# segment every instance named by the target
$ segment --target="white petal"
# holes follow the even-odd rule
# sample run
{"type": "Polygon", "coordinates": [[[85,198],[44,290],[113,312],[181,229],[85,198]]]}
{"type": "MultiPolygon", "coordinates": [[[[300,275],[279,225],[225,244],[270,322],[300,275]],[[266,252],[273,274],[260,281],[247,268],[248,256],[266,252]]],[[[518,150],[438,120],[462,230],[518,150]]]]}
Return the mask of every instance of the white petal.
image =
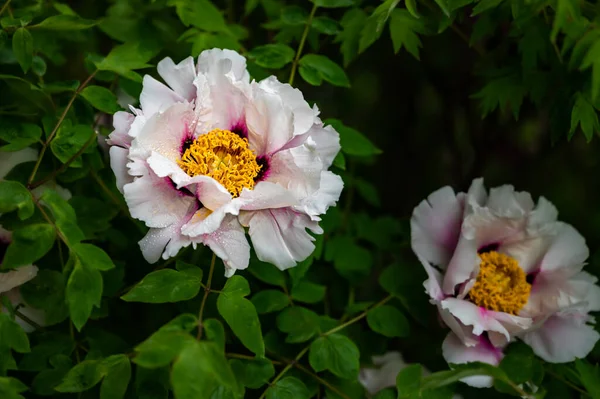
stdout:
{"type": "Polygon", "coordinates": [[[534,208],[534,203],[529,193],[525,192],[515,192],[513,185],[504,185],[490,189],[490,193],[486,205],[493,213],[506,217],[511,217],[511,218],[524,216],[534,208]]]}
{"type": "Polygon", "coordinates": [[[200,208],[186,224],[182,226],[182,233],[191,237],[196,237],[207,234],[211,234],[221,227],[223,220],[228,213],[233,213],[237,214],[239,211],[239,207],[235,208],[235,203],[230,203],[213,211],[206,208],[200,208]]]}
{"type": "Polygon", "coordinates": [[[292,195],[290,191],[278,184],[266,181],[261,181],[256,184],[253,190],[243,189],[239,199],[243,204],[241,208],[243,210],[250,211],[274,208],[280,208],[292,206],[297,204],[296,198],[292,195]]]}
{"type": "Polygon", "coordinates": [[[528,228],[536,230],[548,223],[556,222],[558,216],[558,212],[555,206],[549,201],[543,197],[539,197],[538,203],[536,207],[531,213],[529,217],[529,223],[528,228]]]}
{"type": "Polygon", "coordinates": [[[540,272],[544,272],[561,268],[568,268],[572,266],[582,265],[589,256],[589,250],[582,235],[570,225],[561,222],[557,222],[558,226],[558,234],[551,243],[545,255],[541,260],[540,265],[540,272]]]}
{"type": "Polygon", "coordinates": [[[300,206],[294,209],[300,209],[314,220],[316,220],[316,216],[325,214],[330,206],[335,206],[342,192],[344,184],[342,178],[329,171],[323,171],[321,174],[320,186],[318,190],[307,197],[302,199],[300,206]]]}
{"type": "Polygon", "coordinates": [[[531,326],[532,320],[528,318],[510,315],[506,313],[487,310],[468,301],[456,298],[448,298],[441,301],[442,308],[447,310],[461,322],[464,326],[473,326],[473,334],[479,335],[489,331],[495,331],[505,336],[507,342],[511,340],[513,336],[525,330],[531,326]]]}
{"type": "Polygon", "coordinates": [[[128,170],[127,166],[128,160],[128,150],[117,146],[112,146],[109,151],[110,159],[110,164],[116,178],[116,185],[119,191],[123,194],[123,185],[133,182],[133,177],[128,174],[128,170]]]}
{"type": "Polygon", "coordinates": [[[417,256],[419,260],[425,269],[428,276],[428,280],[425,280],[424,285],[426,292],[433,300],[438,301],[444,300],[445,296],[441,288],[442,278],[441,274],[438,270],[434,269],[428,261],[424,258],[418,255],[417,256]]]}
{"type": "Polygon", "coordinates": [[[131,126],[135,119],[134,115],[128,112],[123,111],[119,111],[114,114],[113,119],[113,123],[114,129],[112,133],[108,136],[107,143],[112,146],[117,146],[125,148],[129,148],[133,137],[129,135],[129,131],[131,128],[131,126]]]}
{"type": "Polygon", "coordinates": [[[578,358],[585,358],[593,348],[600,337],[600,334],[582,320],[578,320],[576,316],[557,316],[559,315],[548,318],[541,328],[525,334],[522,338],[527,344],[531,346],[535,353],[543,359],[552,363],[560,363],[571,362],[578,358]]]}
{"type": "Polygon", "coordinates": [[[246,68],[246,61],[244,57],[234,51],[226,49],[212,49],[210,50],[205,50],[199,55],[197,69],[199,73],[210,75],[227,75],[237,81],[249,82],[249,74],[246,68]]]}
{"type": "Polygon", "coordinates": [[[160,61],[157,66],[158,73],[171,88],[179,95],[189,101],[194,100],[196,93],[196,89],[193,83],[196,73],[196,69],[193,57],[189,57],[185,59],[178,64],[175,64],[171,58],[167,57],[160,61]]]}
{"type": "Polygon", "coordinates": [[[431,194],[414,209],[411,220],[411,243],[413,251],[419,256],[438,266],[445,268],[450,260],[455,249],[459,238],[462,220],[464,203],[464,196],[455,194],[451,187],[444,187],[431,194]]]}
{"type": "Polygon", "coordinates": [[[163,113],[153,115],[143,126],[136,137],[132,142],[129,155],[132,159],[136,158],[145,159],[154,151],[175,162],[181,158],[182,146],[186,139],[193,136],[191,129],[194,119],[194,114],[193,105],[186,103],[179,103],[170,107],[163,113]]]}
{"type": "Polygon", "coordinates": [[[381,367],[377,368],[361,368],[358,379],[361,384],[372,395],[386,388],[392,387],[396,387],[396,375],[407,366],[399,352],[388,352],[381,356],[374,356],[372,359],[373,364],[381,367]]]}
{"type": "Polygon", "coordinates": [[[292,192],[297,199],[301,200],[310,196],[317,192],[320,188],[323,167],[318,158],[318,154],[305,147],[298,147],[289,150],[281,151],[271,157],[265,181],[276,183],[292,192]]]}
{"type": "Polygon", "coordinates": [[[29,265],[13,269],[7,272],[0,273],[0,293],[4,293],[29,281],[33,279],[37,275],[38,269],[36,266],[29,265]]]}
{"type": "Polygon", "coordinates": [[[442,287],[444,292],[449,295],[454,295],[455,293],[456,286],[465,282],[475,276],[479,270],[480,259],[477,253],[477,244],[475,240],[465,238],[462,234],[461,234],[453,255],[446,270],[442,287]]]}
{"type": "Polygon", "coordinates": [[[225,265],[225,276],[230,277],[234,274],[236,270],[242,270],[248,267],[250,255],[250,247],[245,236],[245,231],[235,217],[228,216],[222,224],[220,229],[211,234],[204,236],[203,239],[204,244],[210,247],[217,256],[222,259],[225,265]]]}
{"type": "MultiPolygon", "coordinates": [[[[500,362],[503,356],[502,350],[494,347],[482,338],[478,345],[469,347],[464,345],[453,333],[449,333],[442,345],[442,351],[444,359],[450,364],[462,364],[472,362],[481,362],[497,366],[500,362]]],[[[461,381],[471,386],[479,388],[491,387],[493,383],[492,377],[484,376],[475,376],[462,379],[461,381]]]]}
{"type": "Polygon", "coordinates": [[[124,196],[132,216],[145,222],[148,227],[161,228],[166,227],[181,220],[183,218],[191,204],[195,202],[194,198],[177,191],[168,178],[161,178],[157,176],[149,169],[146,175],[135,179],[132,183],[124,185],[124,196]]]}
{"type": "Polygon", "coordinates": [[[249,226],[249,233],[257,256],[260,260],[271,263],[283,270],[295,266],[297,262],[304,260],[311,254],[315,247],[313,243],[314,239],[305,229],[310,228],[314,233],[321,234],[322,232],[317,223],[310,220],[308,216],[297,213],[288,208],[282,208],[252,212],[240,212],[240,218],[241,224],[249,226]]]}
{"type": "Polygon", "coordinates": [[[165,85],[148,75],[145,75],[143,79],[143,87],[140,96],[140,106],[146,118],[150,118],[155,114],[164,111],[173,104],[186,101],[183,97],[176,93],[165,85]]]}
{"type": "Polygon", "coordinates": [[[14,152],[0,152],[0,180],[4,179],[5,176],[16,166],[22,163],[36,161],[38,156],[38,151],[31,148],[27,148],[14,152]]]}

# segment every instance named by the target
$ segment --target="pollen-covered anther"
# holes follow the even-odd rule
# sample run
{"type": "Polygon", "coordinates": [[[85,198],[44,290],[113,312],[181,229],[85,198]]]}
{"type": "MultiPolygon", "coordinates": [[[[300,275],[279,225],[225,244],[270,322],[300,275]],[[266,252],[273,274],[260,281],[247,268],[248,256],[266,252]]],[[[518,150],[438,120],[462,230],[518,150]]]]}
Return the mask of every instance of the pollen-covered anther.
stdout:
{"type": "Polygon", "coordinates": [[[480,266],[480,270],[475,283],[469,292],[468,297],[470,301],[477,305],[489,310],[498,311],[516,315],[523,307],[527,303],[531,290],[531,286],[526,280],[526,274],[515,259],[507,255],[494,251],[480,254],[481,261],[480,266]]]}
{"type": "Polygon", "coordinates": [[[249,147],[248,140],[228,130],[215,129],[198,137],[184,153],[178,163],[182,170],[190,176],[205,175],[213,178],[221,184],[235,197],[239,196],[243,188],[253,189],[256,177],[261,169],[256,160],[256,155],[249,147]]]}

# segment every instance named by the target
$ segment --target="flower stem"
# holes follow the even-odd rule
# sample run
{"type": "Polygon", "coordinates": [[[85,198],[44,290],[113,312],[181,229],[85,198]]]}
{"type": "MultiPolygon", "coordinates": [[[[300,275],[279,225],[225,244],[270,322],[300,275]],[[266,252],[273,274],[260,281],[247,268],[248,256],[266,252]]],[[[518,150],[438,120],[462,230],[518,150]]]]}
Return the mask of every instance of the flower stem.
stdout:
{"type": "Polygon", "coordinates": [[[77,97],[81,92],[89,83],[95,76],[98,70],[96,70],[82,83],[80,85],[74,93],[55,126],[48,138],[44,143],[40,152],[38,159],[30,176],[28,180],[28,185],[30,188],[35,177],[40,165],[46,150],[48,146],[56,134],[59,128],[66,117],[67,114],[74,102],[77,97]]]}
{"type": "Polygon", "coordinates": [[[8,7],[12,0],[7,0],[4,4],[0,10],[0,14],[1,16],[8,7]]]}
{"type": "Polygon", "coordinates": [[[302,36],[293,62],[289,80],[289,84],[293,85],[294,80],[300,57],[302,53],[314,16],[318,7],[316,4],[314,4],[311,11],[308,19],[306,23],[304,31],[302,36]]]}
{"type": "MultiPolygon", "coordinates": [[[[321,334],[321,336],[327,336],[341,330],[354,323],[360,320],[366,316],[368,312],[386,303],[394,297],[390,295],[368,309],[363,312],[359,315],[348,321],[321,334]]],[[[306,353],[310,349],[310,344],[309,344],[299,352],[295,359],[289,362],[287,366],[269,383],[270,387],[280,380],[291,367],[296,366],[299,361],[306,353]]],[[[268,389],[262,393],[259,399],[263,399],[266,395],[268,389]]]]}
{"type": "Polygon", "coordinates": [[[208,296],[211,291],[211,284],[215,265],[216,259],[216,254],[213,253],[210,266],[208,278],[204,290],[204,295],[201,304],[199,312],[198,321],[199,325],[198,326],[197,340],[200,340],[202,336],[203,327],[202,323],[204,310],[206,302],[208,296]]]}

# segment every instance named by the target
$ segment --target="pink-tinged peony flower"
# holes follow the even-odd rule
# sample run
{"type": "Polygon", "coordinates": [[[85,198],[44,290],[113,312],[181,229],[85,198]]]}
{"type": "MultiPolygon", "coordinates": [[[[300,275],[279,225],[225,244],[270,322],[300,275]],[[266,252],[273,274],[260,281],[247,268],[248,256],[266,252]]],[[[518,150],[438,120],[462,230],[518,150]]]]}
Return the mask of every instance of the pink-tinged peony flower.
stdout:
{"type": "MultiPolygon", "coordinates": [[[[396,387],[396,377],[400,371],[409,365],[404,360],[401,354],[395,351],[391,351],[379,356],[372,356],[372,362],[375,367],[371,368],[361,368],[358,380],[361,384],[370,395],[374,395],[383,389],[396,387]]],[[[427,376],[431,373],[427,369],[423,369],[423,375],[427,376]]],[[[461,395],[454,395],[452,399],[462,399],[461,395]]]]}
{"type": "MultiPolygon", "coordinates": [[[[13,309],[17,309],[20,313],[38,325],[44,325],[45,320],[45,316],[44,312],[28,306],[22,300],[19,287],[23,284],[33,279],[37,275],[38,267],[31,265],[27,265],[9,271],[0,273],[0,299],[5,295],[12,305],[13,309]]],[[[2,264],[5,252],[11,241],[11,233],[0,226],[0,264],[2,264]]],[[[22,327],[26,332],[31,332],[35,329],[33,325],[18,317],[14,318],[22,327]]],[[[2,308],[2,312],[8,313],[8,309],[2,308]]]]}
{"type": "Polygon", "coordinates": [[[318,116],[318,109],[307,104],[300,91],[271,77],[259,82],[250,81],[244,58],[234,51],[214,49],[202,52],[196,65],[191,57],[176,65],[169,57],[158,63],[158,71],[168,87],[149,76],[144,77],[139,109],[132,108],[133,114],[121,112],[114,115],[114,131],[109,137],[111,164],[132,215],[151,228],[140,244],[144,257],[151,263],[174,256],[183,246],[205,244],[224,261],[227,276],[248,266],[250,249],[243,229],[247,226],[257,257],[284,270],[305,259],[314,249],[313,238],[306,230],[322,234],[318,223],[322,214],[338,200],[343,184],[341,178],[328,170],[340,148],[338,133],[329,126],[325,127],[318,116]]]}
{"type": "MultiPolygon", "coordinates": [[[[450,187],[441,188],[433,193],[416,207],[411,220],[412,248],[424,267],[429,277],[424,284],[433,304],[437,305],[441,317],[452,331],[444,343],[444,356],[449,363],[463,363],[469,361],[481,361],[497,365],[502,357],[502,348],[517,337],[531,346],[537,355],[550,362],[566,362],[587,356],[600,336],[590,325],[594,319],[587,312],[600,310],[600,288],[595,284],[597,279],[582,270],[589,252],[584,239],[571,225],[557,221],[558,211],[549,201],[541,196],[536,206],[528,193],[515,191],[512,186],[506,185],[491,189],[488,195],[481,179],[475,179],[468,192],[455,194],[450,187]]],[[[484,383],[479,378],[477,386],[489,386],[490,380],[484,383]]]]}

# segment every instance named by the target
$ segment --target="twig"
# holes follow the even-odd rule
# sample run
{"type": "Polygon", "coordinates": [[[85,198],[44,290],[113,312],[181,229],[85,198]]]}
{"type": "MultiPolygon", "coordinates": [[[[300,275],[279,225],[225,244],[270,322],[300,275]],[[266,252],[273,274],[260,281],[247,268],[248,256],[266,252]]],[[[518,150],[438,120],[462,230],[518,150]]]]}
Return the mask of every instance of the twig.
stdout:
{"type": "Polygon", "coordinates": [[[0,17],[8,7],[12,0],[7,0],[0,10],[0,17]]]}
{"type": "Polygon", "coordinates": [[[200,340],[202,336],[203,326],[202,324],[204,308],[205,308],[206,301],[211,290],[211,285],[216,259],[216,254],[213,253],[208,277],[204,291],[204,295],[201,304],[199,312],[198,321],[199,325],[198,327],[197,340],[200,340]]]}
{"type": "Polygon", "coordinates": [[[289,80],[289,84],[293,86],[296,70],[298,66],[299,60],[303,50],[314,16],[318,7],[317,4],[314,4],[308,19],[306,23],[305,28],[298,47],[292,66],[289,80]]]}

